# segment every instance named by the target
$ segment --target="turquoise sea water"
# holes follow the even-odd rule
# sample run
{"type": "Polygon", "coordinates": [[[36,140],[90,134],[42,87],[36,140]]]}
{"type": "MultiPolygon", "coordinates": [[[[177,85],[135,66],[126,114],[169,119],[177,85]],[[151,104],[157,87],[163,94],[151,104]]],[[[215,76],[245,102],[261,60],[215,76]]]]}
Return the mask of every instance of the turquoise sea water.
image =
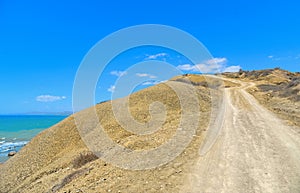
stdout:
{"type": "Polygon", "coordinates": [[[0,115],[0,162],[4,162],[8,159],[7,154],[11,151],[18,151],[24,146],[36,135],[43,130],[48,128],[59,122],[68,116],[62,116],[28,115],[0,115]]]}

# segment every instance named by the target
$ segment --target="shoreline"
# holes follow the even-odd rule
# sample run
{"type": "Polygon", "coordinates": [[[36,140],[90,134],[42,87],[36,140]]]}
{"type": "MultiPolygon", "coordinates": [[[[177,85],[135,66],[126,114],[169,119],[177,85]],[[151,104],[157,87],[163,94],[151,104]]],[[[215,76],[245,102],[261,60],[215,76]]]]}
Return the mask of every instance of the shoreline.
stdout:
{"type": "Polygon", "coordinates": [[[36,136],[43,131],[58,123],[66,118],[68,116],[63,116],[49,115],[45,116],[37,115],[28,115],[30,116],[24,115],[21,116],[11,115],[0,116],[0,162],[3,163],[7,161],[10,157],[8,154],[13,151],[18,152],[36,136]]]}

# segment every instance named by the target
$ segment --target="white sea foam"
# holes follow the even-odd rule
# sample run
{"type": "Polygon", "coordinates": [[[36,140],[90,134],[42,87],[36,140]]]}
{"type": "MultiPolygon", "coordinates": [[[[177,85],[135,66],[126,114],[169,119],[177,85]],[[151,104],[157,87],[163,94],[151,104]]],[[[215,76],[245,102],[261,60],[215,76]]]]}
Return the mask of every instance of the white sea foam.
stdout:
{"type": "Polygon", "coordinates": [[[2,153],[7,152],[12,150],[16,150],[16,148],[19,148],[24,146],[29,142],[27,141],[21,141],[17,142],[5,142],[1,144],[0,145],[0,153],[2,153]]]}

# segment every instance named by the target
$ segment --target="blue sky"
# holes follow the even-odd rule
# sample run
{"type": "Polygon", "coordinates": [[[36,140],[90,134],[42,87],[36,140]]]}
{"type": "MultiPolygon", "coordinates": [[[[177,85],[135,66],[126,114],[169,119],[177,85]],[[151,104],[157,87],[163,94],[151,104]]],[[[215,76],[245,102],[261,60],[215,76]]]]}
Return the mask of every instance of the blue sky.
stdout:
{"type": "MultiPolygon", "coordinates": [[[[142,24],[161,24],[173,26],[188,32],[194,36],[204,44],[223,69],[239,66],[246,70],[280,67],[292,71],[300,71],[300,22],[299,1],[205,1],[162,1],[154,0],[145,2],[141,1],[55,1],[42,1],[0,0],[0,87],[1,91],[0,100],[0,114],[32,112],[59,112],[72,110],[72,88],[77,69],[85,55],[93,45],[111,33],[126,27],[142,24]]],[[[95,97],[97,102],[109,99],[116,79],[133,63],[150,59],[156,59],[169,62],[187,71],[195,71],[185,58],[169,50],[150,47],[126,53],[112,61],[110,66],[105,71],[105,76],[101,77],[95,97]]]]}

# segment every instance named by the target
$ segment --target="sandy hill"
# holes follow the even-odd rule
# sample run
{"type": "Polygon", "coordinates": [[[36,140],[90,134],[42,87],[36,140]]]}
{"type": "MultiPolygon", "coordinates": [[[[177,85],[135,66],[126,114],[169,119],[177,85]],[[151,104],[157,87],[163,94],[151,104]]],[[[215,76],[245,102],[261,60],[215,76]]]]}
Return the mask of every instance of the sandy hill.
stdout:
{"type": "MultiPolygon", "coordinates": [[[[155,168],[143,170],[135,170],[125,169],[104,161],[89,150],[83,141],[76,127],[73,115],[39,134],[19,152],[5,163],[0,166],[0,192],[105,192],[179,192],[180,188],[185,182],[186,177],[197,160],[199,148],[204,138],[210,120],[211,100],[209,86],[216,90],[221,86],[227,88],[240,86],[239,83],[227,80],[223,82],[198,75],[188,74],[176,77],[166,83],[153,86],[133,94],[126,98],[115,100],[121,104],[123,100],[129,99],[129,110],[135,120],[141,123],[145,123],[151,120],[151,116],[161,117],[159,113],[161,109],[155,110],[150,114],[152,102],[160,102],[165,105],[166,117],[158,130],[148,135],[138,135],[124,129],[114,117],[111,101],[102,103],[78,113],[88,121],[95,109],[99,120],[105,132],[114,143],[132,150],[146,150],[155,148],[165,143],[174,136],[179,125],[182,114],[181,102],[171,86],[182,91],[186,99],[190,97],[189,85],[196,88],[196,97],[200,106],[188,108],[187,112],[192,114],[196,107],[199,111],[199,123],[191,141],[185,150],[172,161],[155,168]]],[[[255,96],[261,103],[295,125],[299,124],[300,107],[299,102],[299,74],[276,69],[268,70],[232,73],[223,74],[223,76],[244,81],[255,82],[256,86],[249,88],[249,92],[255,96]]],[[[131,163],[138,165],[140,161],[128,158],[131,163]]],[[[94,130],[98,129],[96,125],[91,132],[92,136],[94,130]]],[[[187,126],[194,124],[187,122],[187,126]]]]}
{"type": "MultiPolygon", "coordinates": [[[[197,86],[197,97],[199,101],[199,107],[200,112],[199,125],[191,143],[175,160],[157,168],[138,171],[122,169],[102,160],[97,157],[86,147],[81,138],[74,122],[74,115],[67,118],[61,122],[42,132],[37,136],[13,157],[0,167],[0,192],[177,192],[179,187],[183,182],[184,176],[189,169],[196,157],[198,148],[202,140],[202,131],[207,127],[210,108],[210,100],[208,88],[197,86]]],[[[132,94],[129,98],[130,111],[133,117],[139,122],[144,123],[150,120],[149,105],[153,102],[159,101],[164,104],[167,112],[166,120],[158,131],[148,135],[136,135],[128,131],[121,127],[114,117],[110,101],[99,104],[95,106],[100,122],[108,136],[116,143],[130,149],[134,150],[149,149],[157,147],[165,142],[174,135],[178,126],[180,121],[181,111],[180,102],[176,94],[171,87],[166,84],[160,84],[132,94]]],[[[188,84],[173,80],[170,85],[186,88],[188,84]]],[[[94,108],[90,108],[80,113],[88,119],[94,108]]]]}

